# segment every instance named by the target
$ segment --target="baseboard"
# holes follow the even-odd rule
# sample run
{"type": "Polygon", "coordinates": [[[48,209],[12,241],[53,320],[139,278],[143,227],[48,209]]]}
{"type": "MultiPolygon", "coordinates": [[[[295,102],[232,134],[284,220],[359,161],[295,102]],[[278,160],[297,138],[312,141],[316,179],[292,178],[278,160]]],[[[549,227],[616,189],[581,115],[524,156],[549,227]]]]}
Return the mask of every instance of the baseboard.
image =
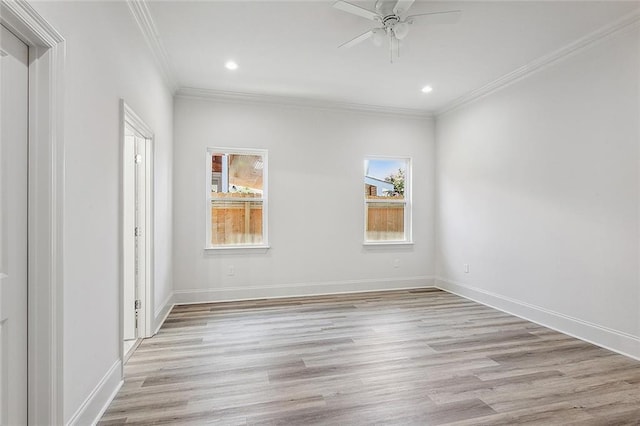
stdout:
{"type": "Polygon", "coordinates": [[[122,376],[122,365],[119,358],[111,367],[74,414],[65,424],[69,426],[82,425],[94,425],[98,422],[121,387],[123,383],[122,376]]]}
{"type": "Polygon", "coordinates": [[[582,320],[521,301],[507,297],[465,284],[451,281],[441,277],[435,277],[434,285],[438,288],[535,323],[632,358],[640,360],[640,337],[582,320]]]}
{"type": "Polygon", "coordinates": [[[277,298],[334,294],[363,292],[387,290],[394,290],[433,287],[433,276],[420,276],[416,277],[394,278],[311,283],[300,283],[280,285],[243,287],[178,290],[174,291],[174,304],[181,304],[200,303],[226,301],[249,300],[267,298],[277,298]]]}
{"type": "Polygon", "coordinates": [[[159,330],[171,311],[174,305],[174,294],[172,291],[165,300],[161,303],[161,307],[154,319],[153,335],[157,334],[159,330]]]}

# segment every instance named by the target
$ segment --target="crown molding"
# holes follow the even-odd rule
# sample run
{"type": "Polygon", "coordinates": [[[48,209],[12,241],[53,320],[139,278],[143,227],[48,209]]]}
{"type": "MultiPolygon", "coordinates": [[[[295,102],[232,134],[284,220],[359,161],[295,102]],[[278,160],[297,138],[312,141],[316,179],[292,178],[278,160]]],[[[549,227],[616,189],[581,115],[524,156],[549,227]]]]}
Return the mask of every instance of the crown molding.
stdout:
{"type": "Polygon", "coordinates": [[[439,117],[498,91],[511,84],[540,71],[549,66],[612,36],[637,25],[640,21],[640,9],[637,9],[632,12],[617,20],[559,49],[554,51],[510,72],[495,80],[456,99],[442,108],[436,111],[434,115],[439,117]]]}
{"type": "MultiPolygon", "coordinates": [[[[23,31],[23,28],[13,28],[20,32],[20,36],[37,46],[41,46],[47,48],[51,48],[65,41],[58,31],[40,15],[37,12],[26,0],[0,0],[0,17],[8,12],[15,16],[21,24],[21,27],[28,28],[30,31],[23,31]],[[29,37],[31,32],[34,37],[29,37]]],[[[0,22],[5,20],[0,18],[0,22]]]]}
{"type": "Polygon", "coordinates": [[[169,60],[168,55],[160,39],[158,31],[147,4],[147,0],[126,0],[129,8],[137,24],[155,59],[159,66],[166,84],[172,93],[175,93],[178,88],[174,73],[169,60]]]}
{"type": "Polygon", "coordinates": [[[428,111],[416,109],[391,107],[385,106],[339,102],[298,97],[291,97],[262,94],[203,89],[187,87],[180,87],[175,94],[176,97],[235,103],[262,104],[267,104],[310,108],[328,110],[337,110],[376,114],[391,115],[422,119],[433,119],[433,114],[428,111]]]}

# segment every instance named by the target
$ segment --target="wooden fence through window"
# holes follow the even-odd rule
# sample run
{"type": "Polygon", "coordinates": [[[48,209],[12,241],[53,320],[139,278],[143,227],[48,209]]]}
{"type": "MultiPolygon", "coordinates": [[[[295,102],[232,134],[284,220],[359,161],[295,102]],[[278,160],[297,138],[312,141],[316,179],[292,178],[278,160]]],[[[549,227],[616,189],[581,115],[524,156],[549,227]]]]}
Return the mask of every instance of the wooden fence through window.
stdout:
{"type": "MultiPolygon", "coordinates": [[[[261,244],[263,228],[262,217],[262,201],[218,201],[211,204],[211,227],[212,231],[211,240],[212,245],[247,244],[261,244]]],[[[405,205],[401,203],[369,203],[367,209],[367,239],[372,240],[402,239],[404,234],[404,211],[405,205]]]]}
{"type": "Polygon", "coordinates": [[[218,203],[214,202],[211,207],[211,227],[212,231],[211,242],[214,245],[247,244],[261,244],[263,228],[262,223],[262,202],[258,201],[226,201],[218,203]]]}

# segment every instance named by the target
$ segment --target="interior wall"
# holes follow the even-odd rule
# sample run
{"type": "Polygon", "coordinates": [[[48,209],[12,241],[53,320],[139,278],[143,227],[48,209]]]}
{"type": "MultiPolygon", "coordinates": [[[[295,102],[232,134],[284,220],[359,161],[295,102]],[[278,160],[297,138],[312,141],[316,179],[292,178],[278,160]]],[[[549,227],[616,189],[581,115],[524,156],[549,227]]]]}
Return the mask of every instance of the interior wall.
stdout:
{"type": "Polygon", "coordinates": [[[121,185],[120,98],[124,99],[155,132],[155,302],[166,300],[172,289],[172,210],[171,205],[173,100],[125,2],[34,2],[33,7],[62,34],[66,41],[64,110],[64,156],[65,160],[64,207],[64,372],[64,420],[84,424],[91,422],[120,379],[118,366],[120,342],[120,255],[121,185]]]}
{"type": "Polygon", "coordinates": [[[176,302],[187,302],[285,296],[432,285],[434,239],[433,220],[434,126],[430,119],[255,103],[238,103],[179,97],[175,99],[174,226],[175,232],[174,261],[176,302]],[[269,250],[205,250],[205,163],[207,147],[235,147],[268,149],[269,197],[269,250]],[[367,248],[363,246],[363,160],[366,155],[409,156],[413,158],[413,189],[414,245],[367,248]],[[234,270],[234,276],[227,275],[230,265],[234,270]],[[399,267],[392,266],[397,258],[399,267]]]}
{"type": "Polygon", "coordinates": [[[627,29],[480,100],[437,118],[436,226],[438,233],[436,266],[440,286],[640,358],[639,201],[640,36],[637,26],[633,29],[627,29]],[[464,272],[464,264],[469,264],[469,273],[464,272]]]}

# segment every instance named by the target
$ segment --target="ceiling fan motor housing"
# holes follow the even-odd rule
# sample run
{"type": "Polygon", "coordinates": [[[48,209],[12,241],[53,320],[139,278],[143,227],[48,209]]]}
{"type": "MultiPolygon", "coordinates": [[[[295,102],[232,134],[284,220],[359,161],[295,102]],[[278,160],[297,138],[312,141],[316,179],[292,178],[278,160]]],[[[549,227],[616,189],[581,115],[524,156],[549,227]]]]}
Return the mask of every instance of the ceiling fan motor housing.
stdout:
{"type": "Polygon", "coordinates": [[[400,17],[396,15],[392,14],[393,15],[388,15],[383,18],[382,22],[385,27],[392,27],[398,23],[399,21],[400,23],[400,17]]]}

